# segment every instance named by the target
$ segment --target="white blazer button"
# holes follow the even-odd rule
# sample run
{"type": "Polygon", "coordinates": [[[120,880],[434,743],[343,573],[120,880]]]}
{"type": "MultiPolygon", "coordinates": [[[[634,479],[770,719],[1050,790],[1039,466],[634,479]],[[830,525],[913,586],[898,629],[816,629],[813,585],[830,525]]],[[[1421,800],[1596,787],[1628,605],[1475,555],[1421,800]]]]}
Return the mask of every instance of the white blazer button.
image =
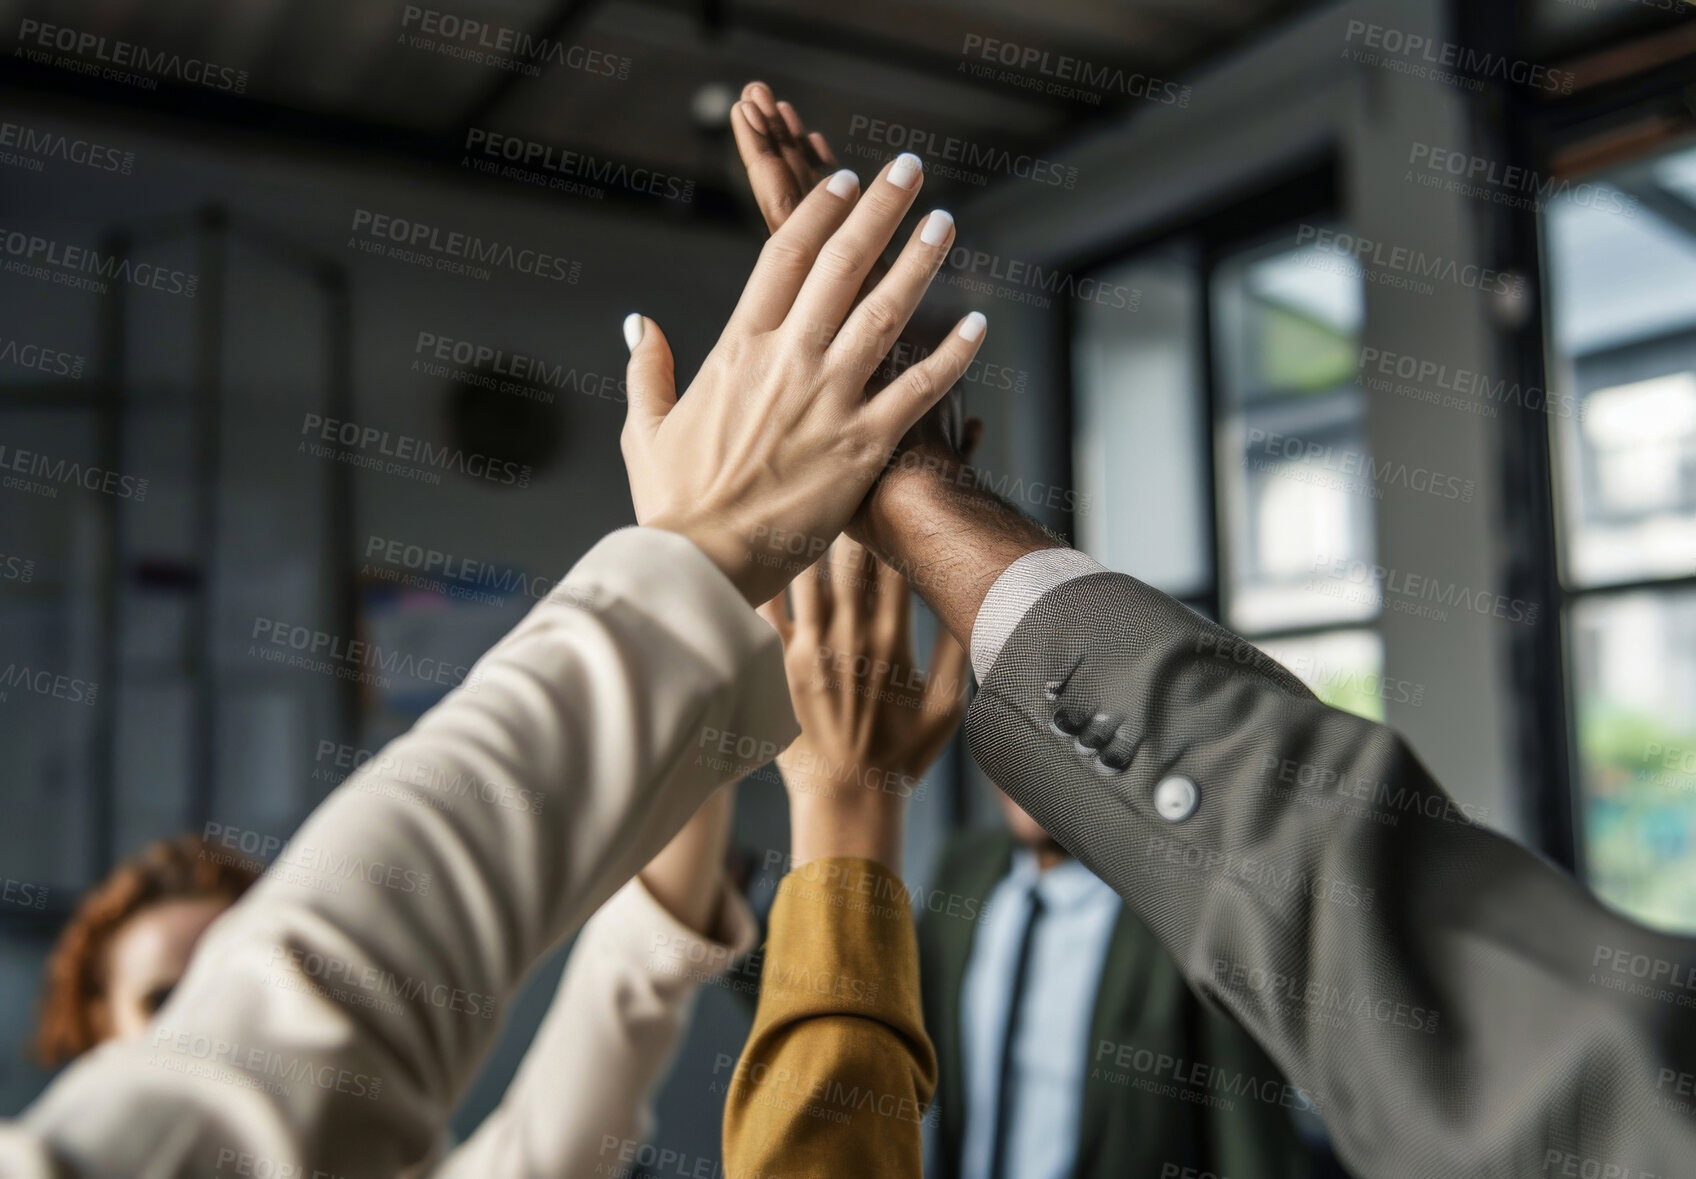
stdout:
{"type": "Polygon", "coordinates": [[[1153,798],[1156,811],[1163,818],[1170,822],[1181,822],[1193,814],[1199,802],[1199,791],[1193,780],[1181,775],[1173,775],[1162,780],[1155,789],[1153,798]]]}

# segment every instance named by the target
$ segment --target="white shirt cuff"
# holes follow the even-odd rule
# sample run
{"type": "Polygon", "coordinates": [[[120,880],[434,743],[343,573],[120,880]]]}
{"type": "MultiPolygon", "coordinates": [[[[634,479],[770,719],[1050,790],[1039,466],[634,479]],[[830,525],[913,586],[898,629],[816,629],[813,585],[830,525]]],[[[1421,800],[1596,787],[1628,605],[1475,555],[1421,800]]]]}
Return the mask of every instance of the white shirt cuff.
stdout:
{"type": "Polygon", "coordinates": [[[974,671],[980,683],[984,681],[1003,647],[1027,612],[1048,592],[1076,578],[1107,571],[1097,560],[1073,549],[1054,548],[1034,551],[1018,559],[1000,575],[985,597],[973,625],[970,654],[974,671]]]}

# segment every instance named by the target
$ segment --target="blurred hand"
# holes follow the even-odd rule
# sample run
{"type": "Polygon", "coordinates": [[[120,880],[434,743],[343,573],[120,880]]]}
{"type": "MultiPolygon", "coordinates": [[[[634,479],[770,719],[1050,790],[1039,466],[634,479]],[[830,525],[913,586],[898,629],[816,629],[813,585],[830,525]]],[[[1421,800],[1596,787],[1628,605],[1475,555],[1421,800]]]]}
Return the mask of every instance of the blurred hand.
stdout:
{"type": "Polygon", "coordinates": [[[672,352],[657,324],[638,315],[627,319],[629,409],[622,441],[638,522],[688,535],[755,604],[768,599],[814,558],[848,521],[903,436],[963,373],[982,343],[983,317],[967,316],[932,353],[871,399],[865,395],[866,382],[906,324],[954,240],[952,218],[938,210],[923,218],[887,275],[855,306],[856,294],[923,183],[917,158],[903,156],[885,167],[861,198],[853,173],[840,172],[814,187],[768,242],[720,339],[683,397],[677,397],[672,352]]]}
{"type": "MultiPolygon", "coordinates": [[[[777,99],[766,84],[757,81],[748,83],[731,112],[732,131],[757,205],[771,233],[781,227],[817,181],[837,168],[836,159],[822,133],[808,130],[794,105],[777,99]]],[[[951,449],[965,450],[963,401],[955,390],[928,414],[919,427],[951,449]]],[[[923,343],[911,326],[898,337],[897,352],[875,371],[868,385],[868,396],[899,375],[908,359],[924,355],[923,343]]],[[[879,260],[869,273],[864,290],[879,281],[887,268],[879,260]]],[[[903,439],[903,450],[917,445],[921,436],[916,432],[903,439]]]]}
{"type": "Polygon", "coordinates": [[[946,630],[939,629],[928,671],[921,672],[914,657],[911,630],[912,597],[901,576],[875,560],[860,544],[842,537],[820,565],[798,577],[790,587],[793,617],[780,596],[759,609],[783,639],[790,694],[803,733],[776,761],[791,799],[792,853],[796,865],[818,858],[849,856],[878,860],[899,872],[906,803],[961,721],[965,691],[966,653],[946,630]]]}
{"type": "Polygon", "coordinates": [[[814,186],[839,167],[822,133],[808,131],[792,104],[776,100],[769,87],[758,81],[748,83],[730,113],[733,135],[756,202],[770,232],[777,232],[814,186]]]}

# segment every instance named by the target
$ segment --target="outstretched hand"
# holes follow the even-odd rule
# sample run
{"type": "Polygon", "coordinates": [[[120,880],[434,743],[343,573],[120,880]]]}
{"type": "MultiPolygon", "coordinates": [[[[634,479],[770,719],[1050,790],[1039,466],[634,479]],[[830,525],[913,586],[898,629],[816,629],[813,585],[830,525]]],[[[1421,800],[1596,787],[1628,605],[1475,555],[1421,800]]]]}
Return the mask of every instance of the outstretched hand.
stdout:
{"type": "MultiPolygon", "coordinates": [[[[733,135],[757,205],[769,231],[774,233],[785,223],[812,186],[839,166],[823,133],[809,130],[793,104],[777,99],[765,82],[748,82],[730,113],[733,135]]],[[[926,417],[925,430],[953,448],[961,448],[963,437],[963,406],[957,394],[941,403],[926,417]]],[[[908,361],[924,355],[924,343],[911,328],[899,335],[897,352],[875,371],[868,385],[868,396],[899,376],[908,361]]],[[[880,259],[874,263],[862,287],[862,295],[880,281],[887,268],[880,259]]],[[[918,438],[904,439],[904,448],[916,444],[918,438]]]]}
{"type": "Polygon", "coordinates": [[[754,604],[769,599],[841,531],[906,433],[965,371],[983,341],[984,317],[968,314],[931,354],[870,399],[866,383],[909,320],[953,241],[953,218],[937,210],[922,219],[891,269],[856,306],[856,295],[922,186],[922,167],[916,157],[901,156],[884,168],[861,197],[855,174],[842,170],[812,188],[767,243],[729,323],[684,396],[677,397],[672,352],[657,323],[636,315],[627,320],[629,406],[622,441],[638,522],[690,536],[754,604]]]}
{"type": "Polygon", "coordinates": [[[879,860],[898,872],[906,804],[961,722],[966,684],[966,655],[947,630],[939,628],[927,669],[921,671],[914,656],[911,624],[912,596],[902,577],[846,536],[836,542],[825,561],[795,579],[789,590],[792,614],[781,595],[759,609],[782,637],[791,698],[803,733],[777,761],[791,800],[792,852],[796,865],[819,857],[854,856],[879,860]]]}
{"type": "Polygon", "coordinates": [[[781,227],[813,186],[839,167],[823,134],[808,131],[796,109],[788,102],[776,100],[768,86],[758,81],[748,83],[730,113],[733,135],[757,204],[771,233],[781,227]]]}

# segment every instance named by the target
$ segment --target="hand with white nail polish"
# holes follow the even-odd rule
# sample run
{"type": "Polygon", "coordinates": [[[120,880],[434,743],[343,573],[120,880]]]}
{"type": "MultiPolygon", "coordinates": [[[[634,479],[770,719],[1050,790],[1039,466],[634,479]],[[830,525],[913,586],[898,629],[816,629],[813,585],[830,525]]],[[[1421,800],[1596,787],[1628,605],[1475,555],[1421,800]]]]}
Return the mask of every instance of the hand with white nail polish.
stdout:
{"type": "MultiPolygon", "coordinates": [[[[763,82],[749,82],[732,110],[731,128],[757,204],[770,231],[776,232],[815,182],[836,167],[835,157],[822,134],[808,131],[798,111],[788,102],[778,100],[763,82]]],[[[902,444],[903,451],[924,443],[936,443],[957,452],[963,449],[968,431],[963,402],[957,393],[940,401],[902,444]]],[[[899,376],[907,362],[925,355],[928,343],[911,323],[886,363],[879,366],[868,386],[868,396],[899,376]]],[[[924,227],[939,243],[953,225],[953,218],[938,210],[924,227]]],[[[885,268],[879,262],[862,288],[863,293],[880,280],[885,268]]],[[[864,523],[858,515],[848,531],[857,535],[864,523]]],[[[906,156],[911,166],[918,167],[917,157],[906,156]]],[[[985,317],[975,315],[981,332],[985,317]]]]}
{"type": "MultiPolygon", "coordinates": [[[[1057,544],[1042,528],[983,487],[967,463],[982,424],[973,419],[950,421],[942,403],[903,437],[899,456],[876,481],[846,530],[890,566],[900,569],[962,643],[968,643],[977,613],[991,584],[1018,556],[1057,544]]],[[[733,132],[757,202],[772,232],[779,232],[815,179],[837,165],[824,136],[807,130],[794,106],[776,100],[765,83],[751,82],[745,87],[732,115],[733,132]]],[[[987,322],[975,311],[957,327],[955,335],[973,343],[983,336],[987,322]]],[[[932,214],[918,236],[942,233],[940,216],[932,214]]],[[[912,352],[923,355],[916,341],[912,352]]]]}
{"type": "Polygon", "coordinates": [[[822,554],[851,517],[905,434],[959,378],[976,354],[983,335],[982,316],[967,317],[927,358],[870,398],[866,386],[915,309],[953,242],[953,219],[940,211],[924,218],[886,275],[856,304],[862,286],[922,185],[922,163],[905,155],[888,165],[861,196],[853,173],[842,171],[813,187],[767,244],[719,341],[682,397],[676,393],[672,353],[658,325],[636,314],[624,321],[630,351],[628,416],[621,440],[639,523],[686,534],[729,576],[751,603],[763,603],[822,554]]]}

